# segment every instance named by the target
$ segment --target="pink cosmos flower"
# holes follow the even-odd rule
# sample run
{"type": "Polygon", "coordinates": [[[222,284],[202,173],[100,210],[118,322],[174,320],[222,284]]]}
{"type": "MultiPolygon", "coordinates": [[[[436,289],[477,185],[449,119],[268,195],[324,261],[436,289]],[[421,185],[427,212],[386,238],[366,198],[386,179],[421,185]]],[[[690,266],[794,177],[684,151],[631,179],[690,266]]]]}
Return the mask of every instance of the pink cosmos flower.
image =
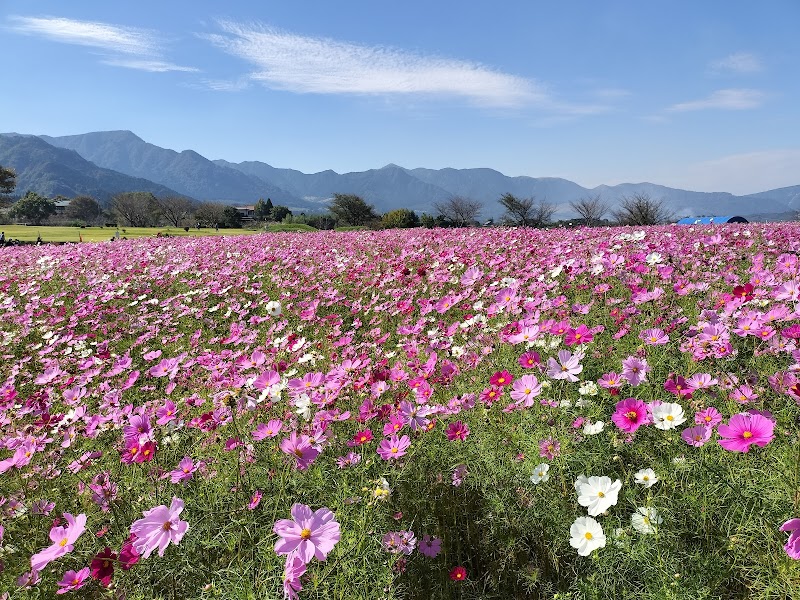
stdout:
{"type": "Polygon", "coordinates": [[[573,355],[570,351],[565,350],[558,351],[558,361],[552,357],[548,359],[548,366],[547,373],[549,377],[558,380],[566,380],[572,382],[578,381],[577,375],[582,372],[583,368],[580,362],[583,356],[582,353],[577,352],[573,355]]]}
{"type": "Polygon", "coordinates": [[[645,360],[631,356],[622,361],[623,370],[622,374],[632,386],[636,386],[643,382],[647,381],[647,372],[651,370],[651,369],[645,360]]]}
{"type": "Polygon", "coordinates": [[[158,554],[162,557],[169,543],[178,544],[189,528],[188,522],[180,520],[179,516],[185,506],[182,499],[173,497],[170,507],[163,505],[158,506],[143,512],[144,518],[134,521],[131,527],[131,534],[136,536],[133,545],[142,558],[148,558],[153,551],[158,548],[158,554]]]}
{"type": "Polygon", "coordinates": [[[295,465],[298,470],[306,470],[314,461],[321,451],[313,447],[309,436],[303,434],[298,435],[296,431],[292,431],[289,438],[284,438],[280,445],[280,449],[285,453],[297,459],[295,465]]]}
{"type": "Polygon", "coordinates": [[[539,441],[540,457],[552,460],[560,454],[560,445],[559,441],[552,438],[547,438],[539,441]]]}
{"type": "Polygon", "coordinates": [[[182,459],[176,469],[170,472],[171,480],[172,483],[178,483],[188,481],[193,477],[193,473],[197,470],[198,466],[194,464],[191,458],[187,456],[182,459]]]}
{"type": "Polygon", "coordinates": [[[683,430],[681,437],[686,443],[692,446],[699,447],[703,446],[710,438],[713,428],[706,425],[702,424],[687,428],[683,430]]]}
{"type": "Polygon", "coordinates": [[[441,546],[442,540],[437,537],[432,537],[427,534],[423,536],[419,546],[419,552],[429,558],[435,558],[441,551],[441,546]]]}
{"type": "Polygon", "coordinates": [[[453,472],[452,477],[452,485],[455,487],[460,487],[462,484],[464,479],[468,473],[466,465],[461,464],[456,467],[453,472]]]}
{"type": "Polygon", "coordinates": [[[360,463],[361,459],[361,454],[357,453],[349,452],[347,455],[338,457],[336,460],[337,466],[340,470],[360,463]]]}
{"type": "Polygon", "coordinates": [[[262,493],[260,490],[256,490],[251,497],[248,506],[248,510],[253,510],[258,507],[262,498],[262,493]]]}
{"type": "Polygon", "coordinates": [[[672,376],[665,381],[664,385],[664,389],[669,392],[676,395],[680,398],[685,398],[690,399],[694,391],[692,387],[688,385],[686,380],[683,376],[675,375],[677,376],[672,376]]]}
{"type": "Polygon", "coordinates": [[[298,592],[302,590],[301,578],[305,573],[307,568],[305,563],[296,553],[289,553],[287,556],[284,569],[283,582],[284,595],[287,600],[297,600],[299,597],[298,592]]]}
{"type": "Polygon", "coordinates": [[[525,375],[513,382],[512,390],[510,395],[513,400],[524,403],[526,407],[532,406],[535,397],[540,394],[542,388],[540,383],[536,377],[532,375],[525,375]]]}
{"type": "Polygon", "coordinates": [[[523,354],[519,357],[518,362],[523,368],[535,368],[541,363],[541,359],[538,353],[534,351],[528,351],[523,354]]]}
{"type": "Polygon", "coordinates": [[[729,423],[719,425],[718,432],[723,439],[717,441],[724,449],[735,452],[748,452],[752,443],[762,447],[768,444],[774,437],[774,423],[769,419],[758,414],[738,414],[731,417],[729,423]]]}
{"type": "Polygon", "coordinates": [[[607,389],[614,395],[619,394],[619,388],[623,386],[626,382],[622,376],[614,372],[610,372],[603,375],[597,382],[598,386],[602,388],[607,389]]]}
{"type": "Polygon", "coordinates": [[[49,547],[32,556],[31,559],[31,567],[33,571],[40,571],[48,564],[54,560],[72,551],[74,547],[74,543],[85,530],[86,518],[85,514],[78,515],[77,518],[68,513],[64,513],[64,517],[67,522],[67,526],[52,526],[49,536],[53,544],[49,547]]]}
{"type": "Polygon", "coordinates": [[[789,537],[784,547],[786,552],[789,557],[796,560],[800,560],[800,518],[795,518],[789,520],[783,524],[780,528],[781,531],[787,531],[791,532],[789,537]]]}
{"type": "Polygon", "coordinates": [[[703,410],[695,414],[695,423],[708,426],[708,427],[712,428],[722,421],[722,416],[716,408],[712,407],[708,407],[703,410]]]}
{"type": "Polygon", "coordinates": [[[321,508],[313,512],[309,506],[297,503],[291,507],[292,519],[280,519],[275,524],[273,530],[280,538],[275,544],[275,552],[280,555],[292,553],[297,556],[306,564],[314,557],[321,561],[325,561],[328,555],[340,538],[340,524],[334,520],[334,513],[327,508],[321,508]]]}
{"type": "Polygon", "coordinates": [[[494,373],[490,378],[490,384],[493,386],[506,386],[510,385],[513,381],[513,377],[508,371],[504,370],[494,373]]]}
{"type": "Polygon", "coordinates": [[[449,424],[445,432],[448,440],[453,441],[458,440],[465,441],[470,433],[469,427],[460,420],[449,424]]]}
{"type": "Polygon", "coordinates": [[[393,435],[388,439],[383,439],[378,447],[377,452],[383,460],[395,460],[406,454],[406,450],[410,447],[411,443],[409,437],[405,435],[399,438],[395,435],[393,435]]]}
{"type": "Polygon", "coordinates": [[[650,328],[642,331],[639,336],[647,345],[666,345],[669,341],[669,337],[662,329],[656,328],[650,328]]]}
{"type": "Polygon", "coordinates": [[[589,343],[593,340],[593,334],[586,324],[582,324],[576,329],[569,328],[565,333],[564,343],[568,346],[578,345],[582,344],[589,343]]]}
{"type": "Polygon", "coordinates": [[[253,440],[260,441],[269,438],[275,437],[281,430],[283,426],[283,422],[278,419],[273,419],[266,424],[260,423],[252,433],[253,440]]]}
{"type": "Polygon", "coordinates": [[[141,557],[134,545],[137,538],[136,534],[130,534],[127,540],[124,541],[119,554],[119,566],[124,570],[129,570],[137,563],[138,563],[141,557]]]}
{"type": "Polygon", "coordinates": [[[65,573],[61,581],[57,582],[60,589],[55,593],[61,594],[80,589],[85,583],[90,576],[90,567],[85,567],[79,571],[69,570],[65,573]]]}
{"type": "Polygon", "coordinates": [[[615,408],[615,412],[612,416],[612,421],[623,431],[627,433],[634,433],[640,426],[645,425],[649,422],[647,407],[644,402],[635,398],[628,398],[617,403],[615,408]]]}

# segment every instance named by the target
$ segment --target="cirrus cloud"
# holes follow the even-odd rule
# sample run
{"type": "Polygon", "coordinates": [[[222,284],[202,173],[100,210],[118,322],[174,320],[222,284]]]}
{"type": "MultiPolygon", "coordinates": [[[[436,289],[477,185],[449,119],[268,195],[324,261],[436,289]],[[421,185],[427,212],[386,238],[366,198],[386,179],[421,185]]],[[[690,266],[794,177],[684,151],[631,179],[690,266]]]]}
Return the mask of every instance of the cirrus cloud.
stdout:
{"type": "MultiPolygon", "coordinates": [[[[517,107],[533,105],[552,108],[558,105],[544,86],[533,80],[502,72],[478,63],[416,53],[386,46],[368,46],[326,38],[297,35],[268,26],[221,21],[222,34],[200,34],[222,50],[252,64],[256,68],[249,77],[269,88],[297,93],[371,95],[396,95],[409,94],[462,97],[475,104],[496,107],[517,107]]],[[[567,113],[597,112],[588,106],[560,105],[567,113]]]]}
{"type": "Polygon", "coordinates": [[[162,59],[162,51],[157,32],[138,28],[114,25],[100,22],[82,21],[57,17],[40,17],[10,16],[11,30],[21,34],[38,36],[57,42],[94,48],[104,51],[108,55],[101,61],[105,64],[153,72],[182,71],[199,71],[195,68],[176,65],[162,59]]]}
{"type": "Polygon", "coordinates": [[[680,103],[673,105],[667,109],[670,112],[683,112],[712,109],[735,110],[743,110],[757,108],[762,105],[767,95],[759,90],[749,89],[723,89],[714,92],[706,98],[680,103]]]}

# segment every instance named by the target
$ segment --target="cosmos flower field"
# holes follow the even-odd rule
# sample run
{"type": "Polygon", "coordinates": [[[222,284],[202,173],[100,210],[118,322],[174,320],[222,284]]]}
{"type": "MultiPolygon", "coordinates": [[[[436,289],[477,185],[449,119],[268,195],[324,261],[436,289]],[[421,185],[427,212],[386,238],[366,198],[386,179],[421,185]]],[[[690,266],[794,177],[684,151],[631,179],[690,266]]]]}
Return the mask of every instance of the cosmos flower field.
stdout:
{"type": "Polygon", "coordinates": [[[85,598],[477,598],[798,598],[800,588],[800,227],[792,224],[563,230],[480,229],[260,235],[241,238],[146,239],[109,243],[0,249],[0,598],[80,597],[85,598]]]}

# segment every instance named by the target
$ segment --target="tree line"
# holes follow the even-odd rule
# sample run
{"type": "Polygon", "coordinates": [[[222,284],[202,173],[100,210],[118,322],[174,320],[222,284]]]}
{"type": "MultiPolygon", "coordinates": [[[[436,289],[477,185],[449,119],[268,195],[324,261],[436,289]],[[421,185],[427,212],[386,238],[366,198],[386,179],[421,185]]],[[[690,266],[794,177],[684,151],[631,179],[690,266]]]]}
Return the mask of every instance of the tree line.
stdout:
{"type": "MultiPolygon", "coordinates": [[[[330,202],[326,213],[294,215],[288,207],[274,204],[270,199],[260,199],[254,204],[252,219],[258,222],[304,223],[319,229],[331,229],[344,226],[374,229],[425,227],[466,227],[480,225],[478,219],[484,209],[483,202],[457,195],[433,204],[432,214],[419,214],[409,209],[396,209],[381,215],[376,209],[359,195],[336,193],[330,202]]],[[[73,198],[58,219],[63,223],[90,225],[106,224],[109,220],[119,225],[135,227],[210,227],[237,228],[242,226],[242,214],[236,207],[214,202],[199,202],[180,196],[157,197],[149,192],[128,192],[115,195],[105,206],[87,195],[73,198]]],[[[674,216],[663,199],[654,199],[645,193],[623,196],[613,208],[598,194],[571,201],[569,205],[577,217],[567,222],[553,222],[558,207],[544,199],[533,197],[523,198],[507,192],[497,200],[504,212],[498,224],[507,226],[544,227],[561,224],[593,226],[604,225],[654,225],[671,221],[674,216]]],[[[36,225],[53,218],[57,211],[55,201],[30,191],[12,204],[9,198],[15,187],[15,176],[13,170],[0,166],[0,207],[11,205],[10,216],[36,225]]],[[[484,224],[495,224],[491,219],[484,224]]]]}

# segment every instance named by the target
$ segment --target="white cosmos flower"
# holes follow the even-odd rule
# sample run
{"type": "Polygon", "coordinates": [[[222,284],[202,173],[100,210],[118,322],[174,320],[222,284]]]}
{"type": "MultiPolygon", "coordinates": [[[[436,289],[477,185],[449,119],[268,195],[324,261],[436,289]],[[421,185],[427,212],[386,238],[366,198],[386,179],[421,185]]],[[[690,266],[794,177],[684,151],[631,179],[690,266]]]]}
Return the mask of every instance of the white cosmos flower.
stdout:
{"type": "Polygon", "coordinates": [[[675,428],[686,421],[683,409],[678,403],[662,403],[652,409],[653,424],[656,428],[662,430],[670,430],[675,428]]]}
{"type": "Polygon", "coordinates": [[[594,435],[598,434],[603,431],[605,423],[603,421],[599,421],[592,423],[587,421],[583,428],[583,433],[586,435],[594,435]]]}
{"type": "Polygon", "coordinates": [[[587,395],[594,396],[598,394],[599,390],[598,386],[595,382],[591,381],[586,381],[581,384],[578,391],[580,395],[587,395]]]}
{"type": "Polygon", "coordinates": [[[579,474],[574,484],[574,487],[577,493],[578,492],[581,485],[588,483],[588,479],[585,475],[581,474],[579,474]]]}
{"type": "Polygon", "coordinates": [[[537,484],[541,482],[547,482],[549,479],[549,473],[548,473],[550,466],[546,463],[542,463],[535,468],[531,478],[532,483],[537,484]]]}
{"type": "Polygon", "coordinates": [[[634,475],[635,479],[635,483],[642,485],[646,488],[649,488],[659,481],[658,477],[655,473],[650,467],[646,469],[641,469],[634,475]]]}
{"type": "Polygon", "coordinates": [[[268,314],[274,317],[282,315],[282,308],[280,302],[274,300],[267,302],[265,308],[268,314]]]}
{"type": "Polygon", "coordinates": [[[580,485],[578,489],[578,503],[582,506],[587,507],[587,511],[590,516],[596,516],[604,512],[617,503],[618,497],[618,493],[621,488],[621,480],[618,479],[612,483],[611,479],[606,476],[599,477],[595,476],[590,476],[586,483],[580,485]]]}
{"type": "Polygon", "coordinates": [[[651,534],[655,533],[655,526],[660,525],[663,521],[654,507],[638,507],[636,512],[632,514],[631,519],[632,525],[635,530],[642,534],[651,534]]]}
{"type": "Polygon", "coordinates": [[[594,519],[590,517],[580,517],[575,520],[570,529],[570,544],[573,548],[577,549],[580,556],[587,556],[596,549],[604,547],[606,543],[606,538],[601,525],[594,519]]]}
{"type": "Polygon", "coordinates": [[[303,417],[306,421],[310,420],[311,416],[311,401],[310,397],[306,394],[301,394],[294,400],[295,411],[299,416],[303,417]]]}

